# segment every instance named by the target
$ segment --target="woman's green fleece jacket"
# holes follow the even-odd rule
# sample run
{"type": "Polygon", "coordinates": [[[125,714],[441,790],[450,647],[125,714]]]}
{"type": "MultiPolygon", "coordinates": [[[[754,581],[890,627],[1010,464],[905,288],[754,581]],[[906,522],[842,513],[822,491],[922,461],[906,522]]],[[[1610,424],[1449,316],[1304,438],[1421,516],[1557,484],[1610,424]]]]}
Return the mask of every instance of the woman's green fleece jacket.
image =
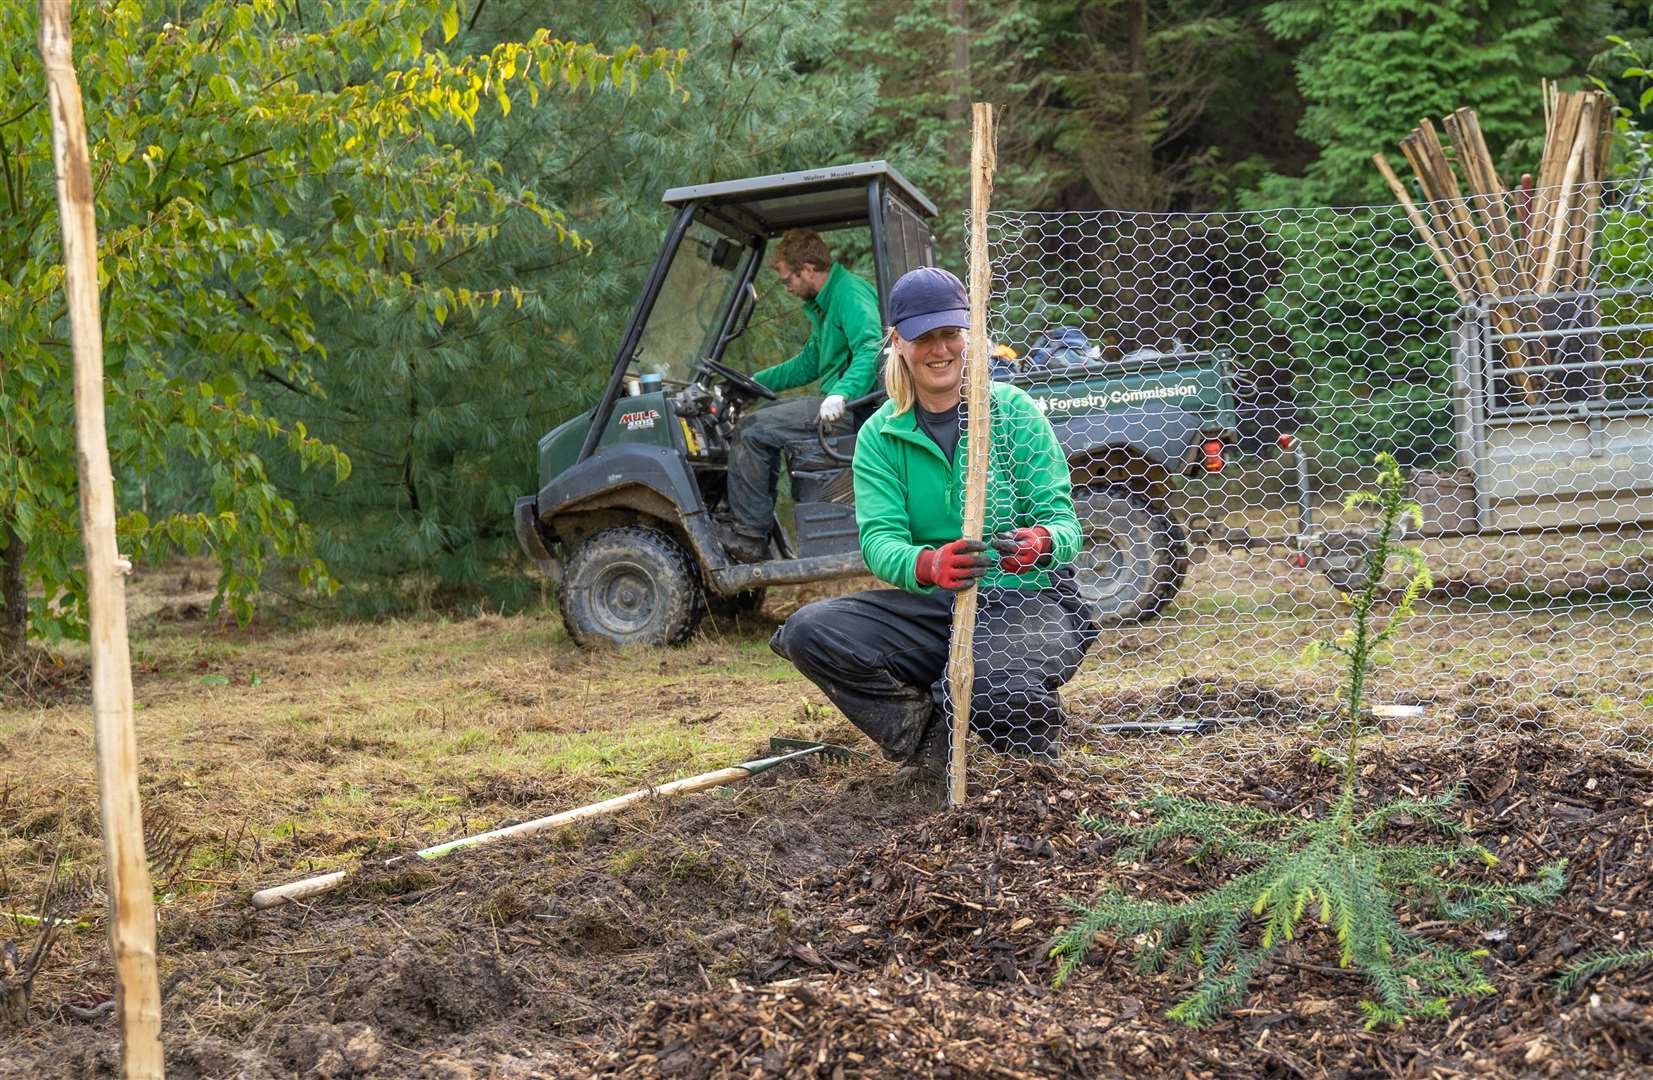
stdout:
{"type": "MultiPolygon", "coordinates": [[[[961,536],[968,434],[960,439],[952,463],[918,424],[913,409],[895,416],[893,402],[887,402],[860,428],[854,454],[853,473],[860,546],[867,567],[880,579],[907,591],[930,592],[915,580],[916,561],[922,549],[939,547],[961,536]]],[[[1021,527],[1044,526],[1051,535],[1052,555],[1041,568],[1022,574],[1006,573],[995,564],[979,585],[1034,590],[1050,586],[1049,569],[1067,565],[1078,555],[1082,533],[1074,511],[1068,465],[1051,425],[1028,394],[1010,383],[994,382],[991,389],[992,439],[987,480],[984,536],[1021,527]]]]}

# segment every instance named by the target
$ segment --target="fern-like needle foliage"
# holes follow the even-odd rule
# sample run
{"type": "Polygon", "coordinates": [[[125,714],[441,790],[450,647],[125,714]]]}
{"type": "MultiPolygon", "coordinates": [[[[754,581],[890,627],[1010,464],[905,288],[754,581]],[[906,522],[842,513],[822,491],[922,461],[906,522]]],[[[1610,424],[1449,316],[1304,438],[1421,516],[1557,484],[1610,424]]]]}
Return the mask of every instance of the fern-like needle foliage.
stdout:
{"type": "Polygon", "coordinates": [[[1208,1024],[1239,1001],[1258,966],[1280,943],[1300,937],[1310,921],[1335,933],[1341,966],[1357,968],[1369,978],[1373,996],[1362,1003],[1368,1028],[1447,1014],[1452,997],[1492,992],[1480,962],[1485,951],[1457,948],[1420,935],[1401,924],[1397,911],[1409,907],[1452,922],[1509,917],[1517,905],[1549,902],[1564,888],[1564,860],[1544,867],[1533,882],[1503,886],[1448,876],[1452,868],[1468,863],[1494,866],[1498,860],[1485,847],[1467,838],[1452,807],[1460,792],[1457,786],[1436,796],[1400,798],[1361,812],[1357,797],[1357,768],[1363,735],[1362,702],[1368,674],[1431,579],[1420,550],[1397,544],[1402,519],[1420,511],[1404,497],[1404,479],[1393,457],[1379,455],[1379,490],[1352,494],[1348,506],[1376,505],[1381,519],[1361,592],[1350,597],[1352,616],[1349,631],[1313,651],[1341,655],[1347,664],[1342,756],[1316,754],[1342,771],[1341,793],[1323,816],[1306,818],[1163,794],[1130,805],[1148,815],[1146,824],[1124,824],[1088,817],[1088,826],[1121,839],[1120,860],[1142,861],[1173,840],[1192,841],[1191,861],[1217,857],[1238,862],[1241,872],[1213,890],[1178,903],[1154,901],[1111,889],[1087,905],[1073,904],[1078,917],[1053,947],[1059,985],[1079,966],[1098,933],[1108,931],[1137,943],[1139,969],[1197,972],[1196,988],[1167,1014],[1195,1028],[1208,1024]],[[1401,817],[1434,826],[1442,843],[1383,843],[1383,833],[1401,817]],[[1390,560],[1398,560],[1411,575],[1399,599],[1380,620],[1380,592],[1390,560]]]}
{"type": "Polygon", "coordinates": [[[1653,964],[1653,949],[1633,950],[1592,954],[1570,965],[1566,968],[1558,979],[1557,990],[1560,995],[1566,995],[1581,983],[1607,972],[1622,968],[1653,964]]]}

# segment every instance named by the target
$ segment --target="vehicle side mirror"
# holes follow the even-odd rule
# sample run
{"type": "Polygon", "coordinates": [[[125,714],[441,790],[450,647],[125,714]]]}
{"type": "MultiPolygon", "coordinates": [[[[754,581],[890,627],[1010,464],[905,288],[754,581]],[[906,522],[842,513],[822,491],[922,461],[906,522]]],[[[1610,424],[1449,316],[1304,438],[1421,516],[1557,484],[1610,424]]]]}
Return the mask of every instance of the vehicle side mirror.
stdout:
{"type": "Polygon", "coordinates": [[[734,243],[728,239],[720,237],[713,243],[709,258],[711,265],[718,269],[729,271],[735,270],[739,263],[743,247],[734,243]]]}

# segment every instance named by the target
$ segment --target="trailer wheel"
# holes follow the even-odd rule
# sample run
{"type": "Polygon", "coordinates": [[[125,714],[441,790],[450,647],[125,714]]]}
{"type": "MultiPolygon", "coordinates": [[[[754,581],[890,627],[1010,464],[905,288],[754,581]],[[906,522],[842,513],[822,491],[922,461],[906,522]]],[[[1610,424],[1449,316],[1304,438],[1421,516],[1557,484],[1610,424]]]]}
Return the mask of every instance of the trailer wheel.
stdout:
{"type": "Polygon", "coordinates": [[[1175,541],[1176,525],[1167,516],[1155,513],[1146,498],[1120,486],[1082,489],[1075,494],[1075,507],[1083,532],[1082,550],[1073,565],[1076,585],[1102,625],[1132,624],[1153,617],[1169,603],[1181,585],[1180,563],[1175,541]]]}
{"type": "Polygon", "coordinates": [[[1377,533],[1366,528],[1329,531],[1311,549],[1310,566],[1324,575],[1329,584],[1338,592],[1352,594],[1361,592],[1367,587],[1369,563],[1377,543],[1377,533]]]}
{"type": "Polygon", "coordinates": [[[605,643],[651,646],[680,644],[690,636],[704,615],[704,594],[692,560],[672,536],[647,526],[626,526],[595,533],[580,545],[564,568],[559,604],[565,627],[576,643],[584,647],[605,643]]]}

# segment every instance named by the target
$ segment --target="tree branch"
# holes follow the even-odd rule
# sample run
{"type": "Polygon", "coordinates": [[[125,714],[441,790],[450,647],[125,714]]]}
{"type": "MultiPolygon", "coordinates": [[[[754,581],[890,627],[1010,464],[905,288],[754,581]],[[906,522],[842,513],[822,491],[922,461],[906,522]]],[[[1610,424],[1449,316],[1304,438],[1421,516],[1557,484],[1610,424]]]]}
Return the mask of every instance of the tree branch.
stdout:
{"type": "Polygon", "coordinates": [[[38,107],[38,101],[25,107],[20,111],[12,116],[0,121],[0,128],[6,127],[26,117],[38,107]]]}

